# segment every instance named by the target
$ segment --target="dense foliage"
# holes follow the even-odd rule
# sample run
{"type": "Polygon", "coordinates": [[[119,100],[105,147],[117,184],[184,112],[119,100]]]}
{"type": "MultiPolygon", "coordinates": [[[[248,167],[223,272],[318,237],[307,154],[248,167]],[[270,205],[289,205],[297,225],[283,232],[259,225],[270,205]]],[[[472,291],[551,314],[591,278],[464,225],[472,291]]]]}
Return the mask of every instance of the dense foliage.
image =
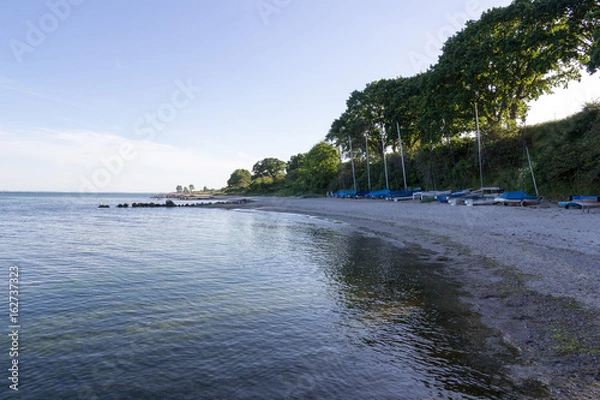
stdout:
{"type": "Polygon", "coordinates": [[[249,189],[252,181],[252,175],[249,170],[243,169],[236,169],[231,175],[227,183],[228,187],[232,193],[234,191],[239,191],[243,192],[249,189]]]}
{"type": "MultiPolygon", "coordinates": [[[[591,146],[598,138],[595,131],[568,134],[564,137],[554,132],[551,124],[523,132],[528,110],[528,103],[580,77],[583,69],[593,73],[600,68],[600,0],[515,0],[508,7],[490,9],[477,21],[469,21],[464,28],[446,41],[438,62],[426,71],[413,76],[371,82],[362,90],[353,91],[346,102],[346,109],[332,124],[324,143],[319,143],[310,152],[292,157],[287,164],[279,160],[277,174],[263,173],[265,160],[256,164],[250,189],[259,193],[278,191],[319,193],[354,186],[350,162],[339,163],[336,148],[341,149],[344,159],[354,161],[357,189],[380,189],[385,187],[383,155],[397,154],[401,139],[406,157],[407,182],[403,182],[399,156],[388,157],[390,188],[401,188],[405,183],[430,188],[462,188],[479,186],[479,156],[474,137],[476,131],[480,131],[482,140],[482,163],[486,185],[498,184],[511,188],[527,188],[522,157],[527,141],[533,154],[538,152],[537,145],[545,146],[542,152],[549,157],[537,161],[542,188],[555,195],[570,191],[586,192],[594,188],[598,178],[596,146],[591,146]],[[550,156],[550,146],[562,148],[560,159],[550,156]],[[537,132],[534,141],[528,132],[537,132]]],[[[597,107],[593,106],[566,124],[566,128],[576,125],[581,129],[591,128],[577,118],[592,118],[597,107]]]]}
{"type": "Polygon", "coordinates": [[[267,158],[254,164],[252,176],[248,171],[239,169],[233,172],[228,182],[227,191],[231,193],[250,192],[258,194],[281,193],[279,194],[323,193],[331,188],[331,183],[336,177],[338,173],[339,158],[337,150],[332,146],[324,142],[319,142],[307,153],[292,156],[288,163],[275,158],[267,158]]]}
{"type": "Polygon", "coordinates": [[[559,198],[571,194],[600,194],[600,103],[588,104],[582,112],[561,121],[539,125],[529,128],[526,133],[527,140],[531,143],[532,153],[536,166],[536,172],[540,185],[540,190],[548,196],[559,198]]]}

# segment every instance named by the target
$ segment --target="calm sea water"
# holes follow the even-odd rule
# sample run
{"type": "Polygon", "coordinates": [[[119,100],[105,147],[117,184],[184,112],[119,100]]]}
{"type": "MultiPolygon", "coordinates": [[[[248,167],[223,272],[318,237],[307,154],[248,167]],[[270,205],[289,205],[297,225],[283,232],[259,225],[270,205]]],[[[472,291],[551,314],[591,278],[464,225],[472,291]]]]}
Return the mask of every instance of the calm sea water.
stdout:
{"type": "MultiPolygon", "coordinates": [[[[375,237],[361,234],[342,224],[299,215],[250,211],[194,208],[120,209],[113,207],[119,202],[150,201],[149,195],[103,195],[0,193],[0,264],[7,283],[11,265],[19,268],[19,398],[30,399],[229,399],[330,398],[351,399],[510,398],[511,389],[502,375],[499,360],[482,359],[483,345],[465,332],[479,329],[472,315],[458,302],[458,288],[440,278],[437,267],[422,252],[399,249],[375,237]],[[100,199],[112,205],[110,209],[97,209],[100,199]]],[[[1,398],[10,398],[8,318],[4,312],[3,369],[1,398]]]]}

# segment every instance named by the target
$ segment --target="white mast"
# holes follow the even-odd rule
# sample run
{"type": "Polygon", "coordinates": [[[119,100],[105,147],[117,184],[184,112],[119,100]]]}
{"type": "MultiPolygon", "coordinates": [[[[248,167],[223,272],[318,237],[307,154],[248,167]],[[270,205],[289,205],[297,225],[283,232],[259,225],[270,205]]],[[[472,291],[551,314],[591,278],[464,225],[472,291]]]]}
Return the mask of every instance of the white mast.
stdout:
{"type": "Polygon", "coordinates": [[[397,129],[398,133],[399,145],[401,158],[402,170],[403,174],[404,190],[407,191],[407,182],[406,175],[404,158],[403,153],[403,147],[401,137],[401,133],[399,124],[396,120],[397,129]]]}
{"type": "MultiPolygon", "coordinates": [[[[483,178],[482,165],[481,144],[481,137],[479,125],[478,108],[477,100],[476,99],[475,104],[476,127],[476,128],[478,144],[479,166],[480,174],[480,185],[482,189],[483,187],[483,178]]],[[[478,96],[478,92],[476,92],[476,96],[478,96]]]]}

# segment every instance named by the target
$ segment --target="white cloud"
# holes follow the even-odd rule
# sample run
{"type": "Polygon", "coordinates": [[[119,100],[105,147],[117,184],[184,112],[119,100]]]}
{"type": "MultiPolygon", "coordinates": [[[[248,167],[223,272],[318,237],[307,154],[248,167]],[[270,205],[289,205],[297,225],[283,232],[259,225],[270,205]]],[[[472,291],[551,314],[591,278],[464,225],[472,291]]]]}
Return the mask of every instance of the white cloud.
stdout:
{"type": "Polygon", "coordinates": [[[41,130],[24,135],[6,133],[0,136],[0,170],[4,172],[0,176],[0,190],[43,190],[78,191],[85,187],[88,192],[93,185],[98,191],[171,191],[177,184],[186,185],[193,184],[198,187],[206,186],[217,188],[224,186],[230,174],[239,164],[238,160],[225,161],[213,155],[191,149],[184,149],[173,146],[146,141],[132,140],[111,134],[87,131],[71,132],[61,132],[41,130]]]}

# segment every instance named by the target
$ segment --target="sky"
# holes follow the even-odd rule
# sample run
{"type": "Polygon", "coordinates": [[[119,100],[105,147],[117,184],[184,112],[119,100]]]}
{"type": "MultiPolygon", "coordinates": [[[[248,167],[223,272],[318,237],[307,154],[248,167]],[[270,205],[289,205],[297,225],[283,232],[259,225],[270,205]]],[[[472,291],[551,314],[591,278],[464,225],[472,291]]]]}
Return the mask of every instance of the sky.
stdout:
{"type": "MultiPolygon", "coordinates": [[[[162,1],[154,0],[30,0],[22,2],[3,2],[0,19],[0,191],[172,192],[177,185],[214,188],[223,188],[234,169],[251,169],[255,162],[271,156],[286,161],[294,154],[304,153],[326,136],[331,124],[345,109],[345,101],[353,90],[363,90],[367,83],[384,78],[410,77],[435,64],[444,41],[489,8],[510,5],[510,0],[462,0],[403,2],[396,0],[197,0],[162,1]]],[[[528,124],[563,118],[580,110],[584,103],[600,98],[600,78],[597,74],[532,104],[528,124]]]]}

